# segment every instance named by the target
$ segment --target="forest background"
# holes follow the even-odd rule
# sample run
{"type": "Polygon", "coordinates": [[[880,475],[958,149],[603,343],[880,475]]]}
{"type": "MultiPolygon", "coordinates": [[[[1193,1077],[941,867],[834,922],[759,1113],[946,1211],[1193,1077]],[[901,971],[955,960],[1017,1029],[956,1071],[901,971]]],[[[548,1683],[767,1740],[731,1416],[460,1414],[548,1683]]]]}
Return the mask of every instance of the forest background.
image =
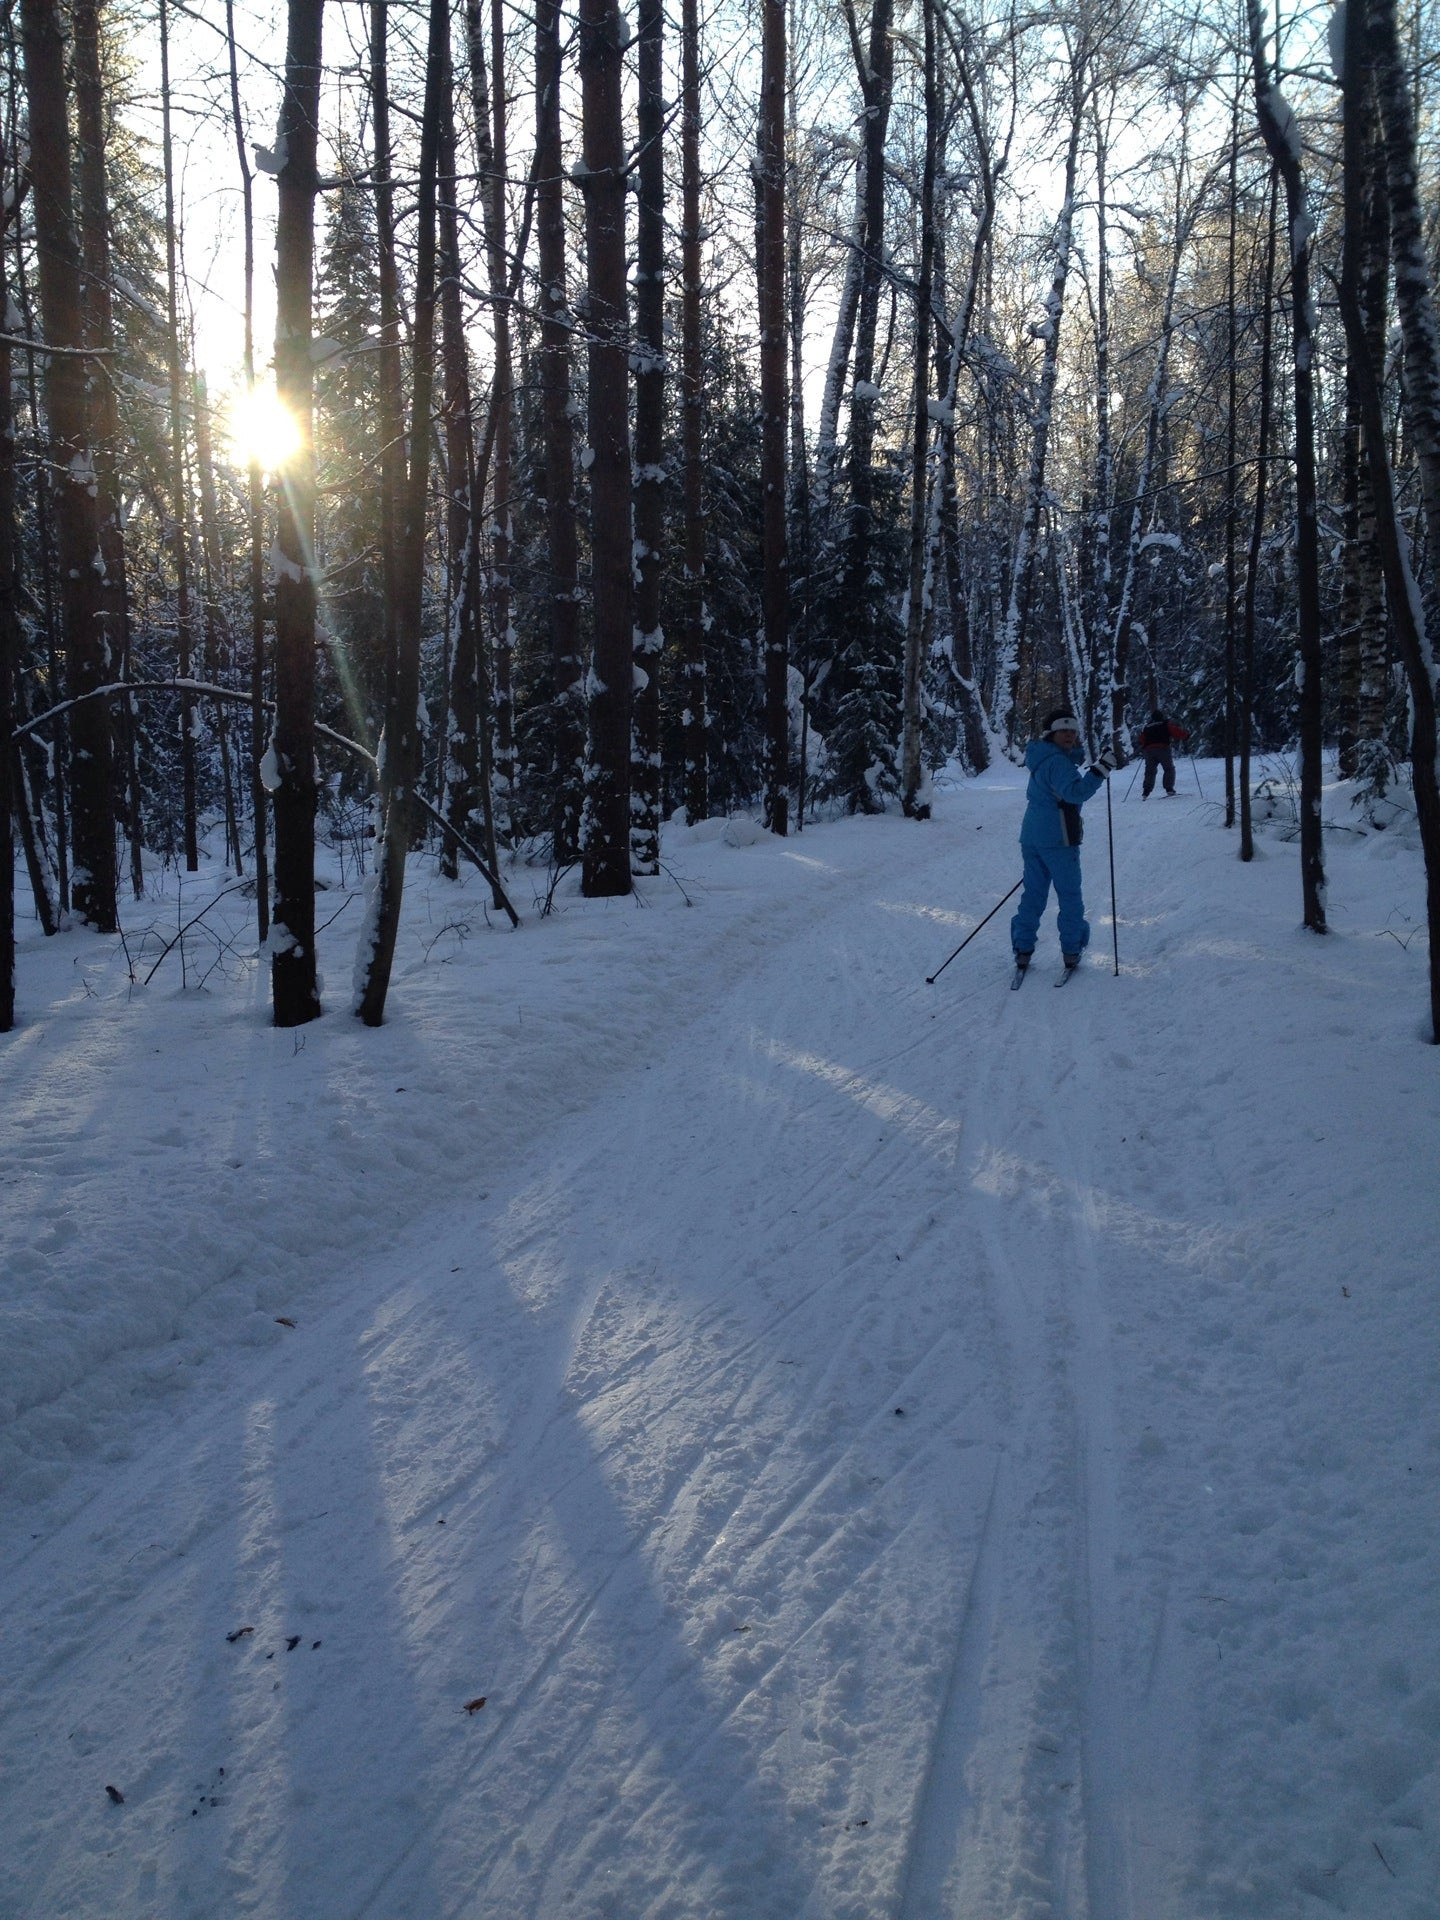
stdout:
{"type": "MultiPolygon", "coordinates": [[[[1322,755],[1333,752],[1372,827],[1417,812],[1430,880],[1431,1018],[1440,1035],[1440,842],[1433,645],[1440,532],[1440,338],[1433,320],[1435,21],[1383,0],[1285,14],[1106,1],[717,6],[477,1],[274,9],[24,0],[3,10],[4,327],[0,356],[0,840],[13,838],[39,922],[116,931],[123,887],[142,897],[156,863],[196,871],[208,845],[253,894],[279,1025],[317,1016],[315,835],[353,847],[372,872],[353,1005],[370,1025],[383,1018],[408,856],[428,846],[449,875],[473,862],[506,912],[505,865],[525,860],[607,896],[658,870],[660,821],[753,809],[781,836],[823,811],[929,813],[929,775],[1015,753],[1057,702],[1123,760],[1152,705],[1174,710],[1225,767],[1224,824],[1249,858],[1257,754],[1289,752],[1303,921],[1325,932],[1322,755]]],[[[14,1023],[14,867],[0,861],[0,1029],[14,1023]]]]}

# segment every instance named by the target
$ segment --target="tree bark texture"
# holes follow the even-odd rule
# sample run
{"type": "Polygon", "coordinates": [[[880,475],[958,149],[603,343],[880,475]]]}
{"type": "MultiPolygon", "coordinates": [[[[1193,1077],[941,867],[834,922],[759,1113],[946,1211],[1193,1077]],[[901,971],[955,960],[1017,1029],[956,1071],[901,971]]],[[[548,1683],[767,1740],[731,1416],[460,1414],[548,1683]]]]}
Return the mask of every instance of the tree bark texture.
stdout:
{"type": "Polygon", "coordinates": [[[633,629],[632,488],[628,398],[629,337],[626,274],[626,159],[621,98],[623,29],[617,0],[581,0],[579,11],[579,62],[582,86],[583,156],[587,285],[589,479],[591,491],[593,647],[588,687],[588,734],[582,882],[585,897],[609,897],[630,893],[630,746],[633,685],[633,629]]]}
{"type": "Polygon", "coordinates": [[[932,307],[935,248],[935,187],[939,114],[936,75],[936,38],[933,0],[921,0],[924,38],[924,147],[920,201],[921,245],[915,320],[910,548],[902,713],[901,798],[906,817],[929,818],[931,808],[920,801],[923,773],[923,671],[929,633],[929,570],[926,563],[927,504],[931,493],[929,479],[931,342],[934,328],[932,307]]]}
{"type": "Polygon", "coordinates": [[[638,189],[636,269],[634,543],[635,564],[634,703],[632,726],[632,872],[647,875],[659,874],[662,759],[660,733],[660,672],[664,646],[661,610],[665,529],[665,387],[664,298],[665,294],[663,32],[663,0],[640,0],[638,11],[638,189]]]}
{"type": "MultiPolygon", "coordinates": [[[[182,680],[192,675],[193,651],[183,391],[182,339],[179,320],[178,251],[174,188],[174,164],[169,67],[169,0],[159,0],[161,74],[162,142],[164,188],[167,316],[167,363],[170,422],[170,498],[167,533],[174,569],[176,589],[177,674],[182,680]]],[[[199,866],[194,705],[189,696],[181,694],[179,753],[182,775],[182,831],[186,869],[195,873],[199,866]]]]}
{"type": "Polygon", "coordinates": [[[447,89],[441,105],[439,208],[439,301],[443,387],[441,413],[446,495],[446,607],[450,668],[445,749],[444,812],[450,831],[441,844],[441,870],[450,880],[459,877],[459,841],[484,837],[481,736],[489,705],[483,696],[477,585],[479,528],[471,511],[474,459],[470,380],[461,291],[462,264],[459,247],[458,184],[452,97],[447,89]]]}
{"type": "MultiPolygon", "coordinates": [[[[1359,390],[1360,372],[1354,354],[1347,356],[1343,484],[1345,540],[1337,669],[1341,772],[1382,790],[1390,772],[1385,740],[1389,642],[1383,563],[1377,530],[1375,492],[1359,390]]],[[[1359,300],[1370,367],[1384,370],[1388,324],[1390,218],[1384,135],[1379,113],[1373,64],[1364,48],[1369,10],[1361,0],[1354,22],[1346,13],[1346,34],[1357,34],[1357,64],[1345,63],[1343,157],[1346,202],[1341,277],[1359,300]]]]}
{"type": "MultiPolygon", "coordinates": [[[[106,354],[88,367],[90,408],[95,451],[99,538],[104,570],[101,592],[101,617],[107,658],[125,674],[130,671],[130,624],[125,551],[117,460],[120,443],[115,367],[110,357],[115,345],[111,283],[110,215],[106,174],[105,93],[101,62],[98,0],[76,0],[72,8],[73,71],[76,108],[77,178],[81,234],[86,341],[106,354]]],[[[142,805],[133,704],[121,703],[118,748],[121,756],[132,894],[138,899],[144,895],[142,805]]]]}
{"type": "MultiPolygon", "coordinates": [[[[268,824],[269,800],[261,773],[265,744],[265,702],[264,496],[262,472],[258,460],[252,457],[247,472],[247,499],[249,530],[250,666],[250,784],[253,829],[258,937],[262,944],[267,941],[269,926],[270,870],[268,824]]],[[[255,386],[253,328],[254,256],[253,180],[248,158],[241,105],[233,0],[226,0],[226,37],[232,126],[241,181],[244,260],[244,374],[247,396],[255,386]]]]}
{"type": "MultiPolygon", "coordinates": [[[[8,341],[0,341],[0,1033],[9,1032],[14,1026],[15,986],[14,878],[12,791],[19,778],[19,762],[12,736],[14,717],[14,690],[20,639],[15,558],[15,439],[12,388],[12,353],[8,341]]],[[[4,275],[0,272],[0,302],[8,292],[4,275]]]]}
{"type": "Polygon", "coordinates": [[[551,750],[553,859],[559,868],[579,858],[584,766],[584,700],[579,629],[579,572],[571,388],[571,356],[574,321],[569,304],[560,100],[561,68],[559,0],[537,0],[535,30],[536,154],[536,216],[540,325],[538,359],[545,471],[546,542],[550,633],[552,732],[551,750]]]}
{"type": "MultiPolygon", "coordinates": [[[[853,617],[864,623],[864,610],[874,600],[868,582],[873,521],[873,455],[876,413],[875,353],[885,254],[885,157],[893,94],[893,0],[873,0],[868,48],[862,48],[850,0],[846,12],[863,106],[861,134],[864,198],[849,430],[849,523],[845,561],[845,602],[853,617]]],[[[862,632],[862,645],[870,637],[862,632]]]]}
{"type": "MultiPolygon", "coordinates": [[[[46,342],[66,350],[48,356],[44,379],[50,472],[67,689],[74,698],[108,678],[102,595],[103,559],[88,408],[84,331],[80,257],[75,223],[63,27],[57,0],[22,0],[21,15],[29,122],[40,311],[46,342]]],[[[71,902],[78,915],[102,933],[118,928],[111,722],[104,701],[86,701],[72,721],[70,769],[71,902]]]]}
{"type": "Polygon", "coordinates": [[[698,0],[682,0],[682,351],[681,418],[683,477],[684,622],[683,794],[687,818],[693,823],[709,816],[705,620],[706,525],[703,460],[704,378],[702,335],[702,245],[700,229],[701,181],[700,155],[701,111],[698,0]]]}
{"type": "Polygon", "coordinates": [[[491,0],[491,52],[487,70],[484,18],[479,0],[467,0],[466,13],[472,107],[480,179],[494,353],[490,406],[493,485],[493,506],[488,530],[490,546],[490,602],[493,642],[485,678],[490,738],[481,760],[493,765],[492,832],[508,841],[516,776],[513,699],[512,581],[511,577],[514,387],[511,299],[507,262],[507,151],[506,95],[503,70],[503,14],[499,0],[491,0]]]}
{"type": "Polygon", "coordinates": [[[787,395],[785,289],[785,169],[786,29],[785,0],[762,0],[762,66],[758,166],[762,253],[759,264],[762,524],[762,602],[767,750],[766,823],[774,834],[786,836],[789,823],[788,580],[786,455],[787,395]]]}
{"type": "Polygon", "coordinates": [[[396,647],[386,712],[380,779],[383,832],[372,882],[367,927],[356,963],[356,1012],[368,1027],[382,1024],[393,962],[422,764],[420,672],[428,476],[430,466],[437,296],[437,186],[442,102],[451,84],[448,0],[431,0],[416,205],[416,267],[411,362],[411,404],[408,449],[409,464],[396,557],[396,647]]]}
{"type": "Polygon", "coordinates": [[[276,1026],[296,1027],[320,1016],[315,943],[315,712],[316,586],[314,560],[316,482],[313,437],[312,295],[318,111],[324,0],[290,0],[285,78],[278,137],[283,164],[278,175],[275,378],[278,399],[295,423],[299,444],[277,487],[277,532],[273,578],[275,613],[275,721],[271,750],[274,768],[274,899],[271,934],[273,1016],[276,1026]]]}
{"type": "Polygon", "coordinates": [[[1284,185],[1290,246],[1296,518],[1298,723],[1300,756],[1300,853],[1304,926],[1318,933],[1326,931],[1322,816],[1322,660],[1314,406],[1314,351],[1315,315],[1310,290],[1311,228],[1297,122],[1270,74],[1260,0],[1247,0],[1258,119],[1261,135],[1284,185]]]}
{"type": "Polygon", "coordinates": [[[1044,483],[1059,364],[1060,331],[1072,252],[1076,174],[1087,87],[1086,58],[1078,55],[1071,77],[1070,119],[1063,178],[1063,196],[1056,231],[1052,279],[1038,331],[1044,347],[1032,422],[1030,461],[1019,530],[1012,560],[1010,588],[994,689],[993,727],[1012,752],[1017,739],[1019,683],[1026,640],[1034,558],[1044,500],[1044,483]]]}
{"type": "Polygon", "coordinates": [[[1238,750],[1238,773],[1240,808],[1240,861],[1249,863],[1254,857],[1252,802],[1250,775],[1254,720],[1254,685],[1258,589],[1266,514],[1271,433],[1274,406],[1273,383],[1273,347],[1278,199],[1278,175],[1272,165],[1269,195],[1266,249],[1261,296],[1261,356],[1258,378],[1260,405],[1257,435],[1255,495],[1246,568],[1240,668],[1240,734],[1238,750]]]}
{"type": "MultiPolygon", "coordinates": [[[[1405,348],[1404,398],[1408,433],[1421,468],[1428,564],[1433,568],[1440,546],[1440,342],[1417,179],[1417,147],[1411,92],[1400,52],[1395,0],[1350,0],[1347,7],[1345,73],[1360,78],[1368,69],[1375,77],[1384,136],[1397,302],[1405,348]]],[[[1342,284],[1342,310],[1358,378],[1389,602],[1410,690],[1412,779],[1426,869],[1431,1039],[1440,1045],[1440,681],[1440,666],[1431,625],[1415,583],[1391,477],[1380,393],[1380,360],[1372,359],[1371,314],[1363,303],[1375,295],[1357,273],[1342,284]]],[[[1346,219],[1363,220],[1364,174],[1346,177],[1346,219]]]]}

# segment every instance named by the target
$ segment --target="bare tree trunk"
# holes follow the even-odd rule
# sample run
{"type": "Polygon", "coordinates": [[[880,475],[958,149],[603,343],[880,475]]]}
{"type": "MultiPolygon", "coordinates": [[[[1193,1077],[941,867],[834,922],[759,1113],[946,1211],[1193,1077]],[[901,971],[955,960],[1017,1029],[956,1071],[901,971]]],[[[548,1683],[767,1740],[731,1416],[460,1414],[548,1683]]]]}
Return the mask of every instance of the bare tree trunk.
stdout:
{"type": "Polygon", "coordinates": [[[630,893],[630,745],[633,681],[632,484],[628,410],[628,320],[626,274],[626,161],[621,98],[623,29],[617,0],[581,0],[579,17],[587,274],[588,400],[592,546],[593,656],[588,686],[589,732],[582,885],[586,898],[630,893]]]}
{"type": "Polygon", "coordinates": [[[885,154],[893,95],[893,0],[873,0],[868,49],[862,48],[851,0],[846,0],[846,16],[864,108],[862,136],[865,201],[849,427],[849,525],[846,545],[844,598],[847,606],[861,621],[873,595],[868,588],[873,510],[872,464],[878,387],[875,378],[875,352],[884,264],[885,154]]]}
{"type": "Polygon", "coordinates": [[[503,16],[500,0],[491,0],[491,70],[487,73],[482,14],[479,0],[467,0],[466,12],[472,104],[480,176],[494,346],[494,373],[490,402],[493,425],[493,508],[490,527],[490,602],[494,639],[489,672],[481,670],[492,697],[488,700],[493,759],[492,833],[507,841],[511,834],[511,808],[515,787],[512,597],[510,558],[512,538],[512,428],[514,408],[511,301],[506,254],[506,216],[507,125],[503,66],[503,16]]]}
{"type": "Polygon", "coordinates": [[[934,327],[932,308],[935,247],[935,188],[939,114],[936,79],[935,22],[933,0],[921,0],[924,40],[924,142],[920,202],[921,240],[920,269],[916,292],[916,323],[914,361],[910,547],[902,718],[902,808],[907,817],[929,818],[931,808],[920,800],[923,775],[923,667],[929,632],[929,599],[926,554],[927,505],[929,498],[929,453],[931,344],[934,327]]]}
{"type": "Polygon", "coordinates": [[[682,421],[685,583],[684,606],[684,801],[688,820],[692,823],[709,816],[707,678],[704,640],[706,539],[703,458],[703,366],[701,288],[702,273],[700,140],[701,120],[698,0],[682,0],[682,421]]]}
{"type": "Polygon", "coordinates": [[[985,708],[974,651],[971,584],[962,562],[956,447],[956,413],[961,372],[965,364],[993,234],[996,210],[996,183],[1008,163],[1008,141],[1000,155],[995,154],[977,90],[971,31],[965,20],[954,24],[943,7],[938,16],[951,52],[966,107],[979,166],[981,209],[970,251],[969,273],[951,327],[951,346],[941,414],[941,464],[932,534],[931,576],[937,575],[942,552],[953,631],[952,658],[960,699],[960,714],[965,762],[973,772],[983,771],[990,763],[990,750],[985,708]]]}
{"type": "MultiPolygon", "coordinates": [[[[249,581],[251,644],[250,673],[250,789],[253,827],[258,935],[262,944],[267,940],[269,925],[270,868],[268,834],[268,798],[261,772],[265,745],[265,649],[263,476],[257,459],[252,457],[248,465],[249,581]]],[[[253,176],[248,159],[240,100],[237,50],[234,27],[233,0],[226,0],[226,33],[232,125],[242,185],[244,260],[244,377],[247,396],[254,392],[253,294],[254,266],[253,176]]]]}
{"type": "MultiPolygon", "coordinates": [[[[1102,127],[1099,111],[1095,111],[1096,223],[1095,307],[1096,444],[1090,576],[1086,624],[1092,647],[1098,647],[1100,635],[1110,632],[1112,580],[1111,519],[1114,488],[1111,432],[1109,216],[1107,193],[1108,127],[1102,127]]],[[[1092,730],[1103,715],[1105,733],[1114,740],[1114,716],[1117,706],[1116,665],[1112,648],[1107,645],[1088,678],[1095,696],[1085,717],[1092,730]]]]}
{"type": "Polygon", "coordinates": [[[855,211],[847,246],[845,270],[822,394],[816,441],[814,508],[818,520],[828,522],[839,455],[838,420],[854,340],[859,306],[867,195],[863,142],[855,179],[855,211]]]}
{"type": "MultiPolygon", "coordinates": [[[[1404,392],[1407,432],[1420,466],[1428,568],[1433,588],[1440,551],[1440,342],[1418,174],[1414,108],[1400,51],[1395,0],[1350,0],[1345,29],[1347,115],[1352,84],[1373,72],[1383,130],[1397,307],[1405,348],[1404,392]]],[[[1375,316],[1361,304],[1375,286],[1363,284],[1358,267],[1342,285],[1342,305],[1350,354],[1356,361],[1389,602],[1410,691],[1412,777],[1426,870],[1430,1001],[1432,1041],[1440,1045],[1440,737],[1437,733],[1437,706],[1440,702],[1440,664],[1413,576],[1396,505],[1386,444],[1377,363],[1372,359],[1371,332],[1375,316]]],[[[1363,220],[1364,177],[1346,171],[1346,220],[1363,220]]]]}
{"type": "Polygon", "coordinates": [[[638,179],[635,370],[635,599],[631,857],[634,874],[658,875],[661,792],[660,668],[665,638],[660,620],[665,511],[664,177],[663,0],[638,0],[638,179]]]}
{"type": "MultiPolygon", "coordinates": [[[[204,653],[204,678],[218,682],[222,669],[222,638],[228,640],[228,629],[222,612],[218,507],[213,458],[213,441],[208,388],[203,374],[195,372],[192,381],[196,466],[199,479],[204,653]]],[[[223,703],[217,703],[214,718],[215,734],[220,751],[227,865],[232,862],[236,875],[243,873],[237,805],[233,781],[229,716],[223,703]]],[[[232,650],[226,645],[226,667],[232,650]]]]}
{"type": "Polygon", "coordinates": [[[442,411],[446,505],[446,607],[450,668],[445,749],[444,811],[449,831],[441,842],[440,870],[450,879],[458,878],[460,841],[486,835],[486,823],[476,815],[482,805],[481,732],[489,717],[483,695],[477,586],[479,529],[474,512],[474,455],[469,370],[461,291],[456,147],[451,96],[447,89],[441,104],[438,211],[439,257],[439,301],[443,387],[442,411]]]}
{"type": "Polygon", "coordinates": [[[1027,632],[1033,562],[1043,503],[1048,444],[1058,372],[1060,331],[1073,242],[1075,188],[1080,136],[1088,87],[1088,53],[1084,51],[1075,60],[1070,79],[1070,121],[1064,170],[1064,189],[1057,226],[1051,287],[1045,301],[1045,317],[1038,330],[1043,343],[1042,363],[1032,427],[1030,463],[1020,526],[1012,561],[1009,598],[995,679],[992,725],[1012,751],[1016,738],[1018,689],[1027,632]]]}
{"type": "Polygon", "coordinates": [[[1172,225],[1173,243],[1162,306],[1155,364],[1148,392],[1146,438],[1132,509],[1124,566],[1108,649],[1106,679],[1114,696],[1107,718],[1113,742],[1119,752],[1128,756],[1130,741],[1125,712],[1136,583],[1146,511],[1151,507],[1150,490],[1159,454],[1166,407],[1169,357],[1173,339],[1176,290],[1195,213],[1204,200],[1203,191],[1187,214],[1181,206],[1185,164],[1183,150],[1177,170],[1172,225]]]}
{"type": "Polygon", "coordinates": [[[406,483],[402,354],[402,319],[396,251],[388,79],[388,0],[372,0],[370,16],[370,64],[369,87],[373,132],[378,282],[380,315],[377,404],[380,422],[380,536],[387,706],[392,698],[398,646],[398,607],[400,591],[399,526],[406,483]]]}
{"type": "MultiPolygon", "coordinates": [[[[87,343],[107,355],[90,368],[90,405],[94,431],[100,547],[104,568],[101,596],[107,672],[118,666],[122,674],[129,674],[130,640],[126,563],[117,464],[120,439],[114,364],[109,358],[115,343],[111,290],[110,223],[106,174],[105,98],[101,69],[98,0],[75,0],[72,11],[77,165],[87,343]]],[[[127,698],[120,705],[120,739],[132,892],[138,900],[144,893],[142,809],[133,703],[127,698]]]]}
{"type": "Polygon", "coordinates": [[[1224,698],[1225,827],[1233,828],[1236,817],[1235,768],[1237,701],[1237,604],[1239,523],[1238,458],[1238,354],[1239,342],[1237,296],[1238,178],[1240,135],[1241,84],[1238,76],[1232,104],[1228,183],[1226,314],[1227,363],[1225,623],[1224,632],[1225,691],[1224,698]]]}
{"type": "Polygon", "coordinates": [[[578,858],[583,791],[584,733],[578,605],[578,558],[570,368],[572,317],[569,309],[560,106],[561,67],[559,0],[537,0],[535,20],[537,228],[540,321],[539,368],[545,465],[546,529],[551,655],[553,854],[557,866],[568,866],[578,858]]]}
{"type": "Polygon", "coordinates": [[[1327,932],[1322,816],[1322,662],[1313,369],[1315,317],[1310,291],[1311,225],[1302,166],[1299,128],[1293,113],[1270,74],[1260,0],[1247,0],[1258,119],[1261,136],[1284,182],[1290,250],[1294,399],[1294,424],[1300,773],[1300,850],[1304,925],[1317,933],[1327,932]]]}
{"type": "MultiPolygon", "coordinates": [[[[811,679],[813,664],[811,616],[814,560],[809,463],[805,421],[804,348],[806,309],[806,283],[803,268],[804,211],[797,185],[787,204],[787,292],[789,360],[789,516],[792,590],[797,572],[803,584],[799,642],[801,683],[799,753],[795,770],[796,832],[803,831],[806,813],[811,679]]],[[[787,87],[787,126],[791,163],[800,150],[795,19],[793,8],[786,26],[789,37],[789,83],[787,87]]]]}
{"type": "Polygon", "coordinates": [[[786,453],[785,196],[786,0],[762,0],[762,86],[757,164],[762,231],[759,282],[762,438],[762,616],[764,643],[767,764],[766,822],[773,834],[786,836],[789,822],[788,589],[786,453]]]}
{"type": "Polygon", "coordinates": [[[382,841],[373,878],[367,925],[356,961],[356,1012],[367,1026],[379,1026],[383,1019],[397,936],[422,760],[419,709],[427,495],[431,442],[437,290],[436,263],[437,183],[442,101],[451,84],[448,0],[431,0],[417,190],[416,259],[408,477],[397,554],[396,652],[387,701],[381,768],[382,841]]]}
{"type": "Polygon", "coordinates": [[[278,522],[273,569],[275,609],[275,722],[271,753],[274,770],[275,894],[270,937],[274,1023],[280,1027],[296,1027],[320,1016],[315,941],[314,831],[317,803],[314,712],[316,619],[314,556],[316,486],[313,435],[312,295],[317,142],[323,0],[290,0],[285,83],[278,134],[277,323],[274,361],[277,396],[297,427],[299,446],[285,468],[278,494],[278,522]]]}
{"type": "MultiPolygon", "coordinates": [[[[98,500],[92,491],[95,463],[88,421],[80,260],[75,228],[63,28],[56,0],[21,0],[42,324],[47,345],[61,350],[48,355],[45,382],[51,485],[57,541],[67,690],[78,698],[107,679],[102,613],[98,500]]],[[[71,899],[78,914],[102,933],[118,928],[111,730],[106,702],[86,699],[71,721],[71,834],[74,859],[71,899]]]]}
{"type": "MultiPolygon", "coordinates": [[[[170,412],[170,508],[167,534],[176,578],[177,676],[183,680],[191,677],[193,653],[190,596],[190,562],[186,495],[182,351],[178,298],[177,241],[169,68],[169,0],[159,0],[167,308],[167,360],[170,412]]],[[[193,702],[188,694],[180,694],[180,758],[182,774],[182,829],[186,868],[192,872],[198,870],[197,780],[193,702]]]]}
{"type": "MultiPolygon", "coordinates": [[[[14,721],[14,686],[20,651],[15,554],[16,481],[11,349],[8,339],[0,338],[0,1034],[11,1031],[14,1024],[15,988],[14,873],[12,791],[20,776],[12,733],[14,721]]],[[[0,271],[0,299],[8,309],[8,277],[0,271]]],[[[0,180],[4,177],[3,157],[0,157],[0,180]]]]}
{"type": "Polygon", "coordinates": [[[1269,195],[1268,228],[1262,291],[1260,387],[1260,415],[1258,420],[1255,499],[1247,561],[1242,636],[1240,737],[1239,750],[1240,820],[1239,859],[1248,863],[1254,856],[1252,805],[1250,774],[1253,729],[1255,649],[1258,587],[1266,509],[1273,400],[1273,333],[1278,197],[1278,174],[1272,167],[1269,195]]]}

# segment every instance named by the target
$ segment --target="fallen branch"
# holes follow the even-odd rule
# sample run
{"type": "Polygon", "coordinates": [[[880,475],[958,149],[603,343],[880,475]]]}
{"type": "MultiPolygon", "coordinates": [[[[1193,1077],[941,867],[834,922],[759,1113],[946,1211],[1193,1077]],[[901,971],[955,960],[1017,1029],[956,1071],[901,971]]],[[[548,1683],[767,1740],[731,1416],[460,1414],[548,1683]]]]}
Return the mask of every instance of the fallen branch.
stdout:
{"type": "MultiPolygon", "coordinates": [[[[177,677],[164,680],[111,682],[59,703],[12,730],[11,739],[16,742],[50,723],[80,704],[105,696],[146,692],[186,693],[251,706],[251,693],[195,679],[177,677]]],[[[480,854],[448,822],[430,801],[417,791],[414,797],[420,806],[469,858],[490,886],[515,928],[521,922],[501,883],[480,854]]],[[[378,772],[377,756],[369,747],[320,722],[315,723],[316,734],[363,759],[373,772],[378,772]]],[[[260,704],[273,711],[275,702],[266,700],[260,704]]]]}

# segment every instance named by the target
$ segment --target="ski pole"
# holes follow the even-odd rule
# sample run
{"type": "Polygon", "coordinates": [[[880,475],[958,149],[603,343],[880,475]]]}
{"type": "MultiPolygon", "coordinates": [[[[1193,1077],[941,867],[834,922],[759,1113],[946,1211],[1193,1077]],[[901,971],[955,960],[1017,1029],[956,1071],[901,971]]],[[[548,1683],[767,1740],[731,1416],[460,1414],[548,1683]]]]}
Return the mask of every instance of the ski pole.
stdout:
{"type": "Polygon", "coordinates": [[[1203,789],[1200,780],[1194,754],[1192,752],[1190,756],[1192,768],[1197,784],[1197,790],[1203,799],[1203,789]]]}
{"type": "Polygon", "coordinates": [[[1142,761],[1137,758],[1132,774],[1132,778],[1126,793],[1125,798],[1127,802],[1133,789],[1135,782],[1138,777],[1142,761]]]}
{"type": "Polygon", "coordinates": [[[926,977],[926,984],[934,984],[939,976],[984,926],[1008,901],[1023,884],[1023,876],[1009,891],[987,914],[938,969],[935,975],[926,977]]]}
{"type": "Polygon", "coordinates": [[[1119,977],[1118,942],[1118,912],[1116,904],[1113,821],[1113,809],[1111,803],[1110,784],[1108,778],[1106,782],[1107,804],[1107,820],[1111,892],[1112,898],[1112,941],[1114,953],[1114,967],[1115,977],[1119,977]]]}

